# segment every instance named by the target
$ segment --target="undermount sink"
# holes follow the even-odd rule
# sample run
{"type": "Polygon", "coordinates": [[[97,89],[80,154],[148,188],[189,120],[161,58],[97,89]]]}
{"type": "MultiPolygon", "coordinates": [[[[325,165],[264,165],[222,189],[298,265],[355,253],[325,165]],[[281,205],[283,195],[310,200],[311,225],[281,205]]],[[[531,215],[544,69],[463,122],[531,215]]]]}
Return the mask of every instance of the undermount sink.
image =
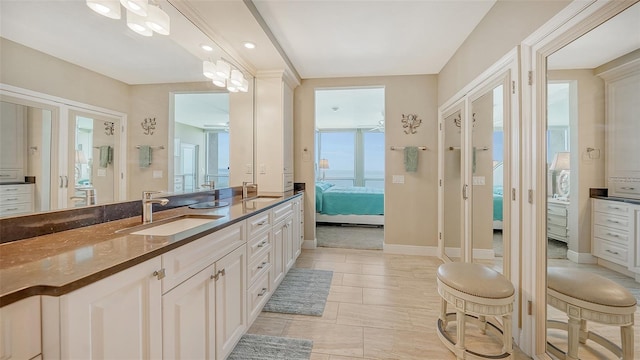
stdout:
{"type": "Polygon", "coordinates": [[[149,224],[140,225],[135,227],[121,230],[117,232],[126,232],[133,235],[171,236],[181,232],[193,229],[199,226],[213,222],[223,217],[220,215],[185,215],[168,219],[149,224]]]}

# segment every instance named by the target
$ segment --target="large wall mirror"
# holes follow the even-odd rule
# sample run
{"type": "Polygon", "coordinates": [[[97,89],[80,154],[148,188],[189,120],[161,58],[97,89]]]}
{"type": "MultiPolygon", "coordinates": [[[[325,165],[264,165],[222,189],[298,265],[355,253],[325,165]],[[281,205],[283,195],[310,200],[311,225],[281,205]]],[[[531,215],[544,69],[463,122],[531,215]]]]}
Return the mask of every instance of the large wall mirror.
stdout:
{"type": "Polygon", "coordinates": [[[104,16],[89,8],[86,1],[13,1],[1,3],[0,54],[1,111],[0,186],[19,185],[26,180],[33,183],[31,208],[0,212],[0,216],[6,216],[139,199],[143,190],[154,190],[171,193],[200,191],[239,185],[244,181],[253,181],[253,76],[220,48],[169,2],[163,0],[154,2],[170,17],[170,35],[150,32],[153,36],[143,36],[133,31],[135,17],[123,7],[116,7],[121,13],[119,20],[104,16]],[[238,89],[226,86],[218,87],[204,73],[203,62],[215,63],[221,60],[228,64],[231,72],[242,75],[245,81],[238,89]]]}
{"type": "MultiPolygon", "coordinates": [[[[640,148],[637,144],[640,137],[640,123],[638,119],[640,91],[640,3],[631,6],[546,57],[546,129],[545,138],[547,191],[546,196],[546,237],[546,263],[548,272],[556,273],[568,268],[581,270],[581,274],[596,274],[611,280],[625,288],[640,301],[640,204],[634,191],[640,178],[640,148]],[[606,189],[615,200],[593,199],[591,191],[606,189]],[[618,209],[618,213],[608,211],[608,207],[618,209]]],[[[558,328],[567,322],[567,314],[551,301],[546,306],[547,321],[546,348],[552,354],[560,356],[568,350],[567,332],[558,328]]],[[[583,359],[612,358],[613,354],[594,342],[581,340],[578,346],[578,358],[583,359]]],[[[619,346],[621,342],[619,327],[590,321],[587,328],[619,346]]],[[[636,335],[635,344],[637,358],[639,349],[636,335]]],[[[609,291],[594,288],[593,291],[609,291]]]]}

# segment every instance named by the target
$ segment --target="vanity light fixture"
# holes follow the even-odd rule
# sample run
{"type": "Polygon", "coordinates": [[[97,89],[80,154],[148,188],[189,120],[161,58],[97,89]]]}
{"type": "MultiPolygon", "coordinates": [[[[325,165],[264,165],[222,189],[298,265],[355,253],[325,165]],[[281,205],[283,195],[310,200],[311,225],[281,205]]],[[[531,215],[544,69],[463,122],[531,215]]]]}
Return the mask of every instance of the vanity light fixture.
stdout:
{"type": "Polygon", "coordinates": [[[230,81],[235,87],[238,87],[242,85],[242,80],[244,79],[243,75],[239,70],[235,69],[234,68],[231,72],[230,81]]]}
{"type": "Polygon", "coordinates": [[[128,10],[140,16],[145,17],[147,16],[147,7],[148,1],[146,0],[120,0],[120,3],[128,10]]]}
{"type": "Polygon", "coordinates": [[[227,79],[230,77],[231,68],[229,63],[226,62],[222,60],[218,60],[216,63],[216,74],[221,77],[227,79]]]}
{"type": "Polygon", "coordinates": [[[121,19],[121,11],[120,4],[118,0],[86,0],[87,6],[97,13],[112,19],[121,19]]]}
{"type": "Polygon", "coordinates": [[[155,32],[162,35],[169,35],[170,31],[170,18],[168,14],[162,10],[159,6],[155,5],[150,5],[147,9],[147,16],[145,21],[145,25],[155,32]]]}
{"type": "Polygon", "coordinates": [[[216,68],[214,63],[209,61],[204,60],[206,61],[203,61],[203,75],[208,78],[213,79],[215,80],[216,72],[216,68]]]}
{"type": "Polygon", "coordinates": [[[230,92],[235,93],[239,91],[238,87],[235,85],[229,82],[227,82],[227,90],[230,92]]]}
{"type": "Polygon", "coordinates": [[[242,83],[238,88],[238,90],[242,92],[248,92],[249,84],[248,80],[244,78],[243,79],[242,83]]]}
{"type": "Polygon", "coordinates": [[[244,42],[243,44],[245,48],[250,49],[255,49],[256,47],[256,45],[254,43],[250,42],[244,42]]]}
{"type": "Polygon", "coordinates": [[[139,34],[145,36],[149,37],[153,35],[153,31],[147,27],[145,21],[145,17],[139,15],[128,10],[127,9],[126,17],[127,25],[130,29],[139,34]]]}
{"type": "Polygon", "coordinates": [[[221,77],[216,74],[214,74],[212,81],[215,86],[223,88],[226,86],[226,79],[225,79],[221,77]]]}

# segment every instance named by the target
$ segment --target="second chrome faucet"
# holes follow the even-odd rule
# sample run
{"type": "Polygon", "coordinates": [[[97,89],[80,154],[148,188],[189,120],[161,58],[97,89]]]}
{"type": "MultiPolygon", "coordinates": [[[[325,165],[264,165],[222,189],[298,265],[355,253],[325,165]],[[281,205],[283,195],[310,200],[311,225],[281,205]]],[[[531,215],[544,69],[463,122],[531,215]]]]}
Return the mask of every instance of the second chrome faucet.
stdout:
{"type": "Polygon", "coordinates": [[[169,200],[165,198],[152,198],[153,194],[159,193],[159,191],[143,191],[142,196],[142,224],[152,223],[152,218],[153,210],[152,205],[155,203],[159,204],[163,206],[167,204],[169,200]]]}

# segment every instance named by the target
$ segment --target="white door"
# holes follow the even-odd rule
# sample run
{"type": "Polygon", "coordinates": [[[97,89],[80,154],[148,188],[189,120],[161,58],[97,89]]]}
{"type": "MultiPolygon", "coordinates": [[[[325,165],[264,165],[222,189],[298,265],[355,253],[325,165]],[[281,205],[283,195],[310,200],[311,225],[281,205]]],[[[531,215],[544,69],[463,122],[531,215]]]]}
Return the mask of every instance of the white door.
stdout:
{"type": "Polygon", "coordinates": [[[119,118],[84,110],[70,109],[68,114],[68,141],[66,142],[67,168],[61,175],[63,192],[66,192],[66,197],[60,199],[67,202],[60,205],[69,208],[108,203],[125,199],[119,194],[122,186],[121,141],[121,126],[119,118]]]}
{"type": "Polygon", "coordinates": [[[163,317],[163,359],[215,359],[215,302],[214,264],[198,273],[167,293],[162,297],[163,317]]]}
{"type": "Polygon", "coordinates": [[[198,186],[197,182],[198,176],[198,145],[184,143],[180,143],[180,170],[183,180],[183,191],[188,192],[196,191],[198,186]]]}
{"type": "Polygon", "coordinates": [[[158,359],[162,357],[162,325],[161,282],[153,273],[161,269],[161,258],[157,257],[63,296],[60,299],[61,339],[61,354],[63,359],[158,359]]]}

